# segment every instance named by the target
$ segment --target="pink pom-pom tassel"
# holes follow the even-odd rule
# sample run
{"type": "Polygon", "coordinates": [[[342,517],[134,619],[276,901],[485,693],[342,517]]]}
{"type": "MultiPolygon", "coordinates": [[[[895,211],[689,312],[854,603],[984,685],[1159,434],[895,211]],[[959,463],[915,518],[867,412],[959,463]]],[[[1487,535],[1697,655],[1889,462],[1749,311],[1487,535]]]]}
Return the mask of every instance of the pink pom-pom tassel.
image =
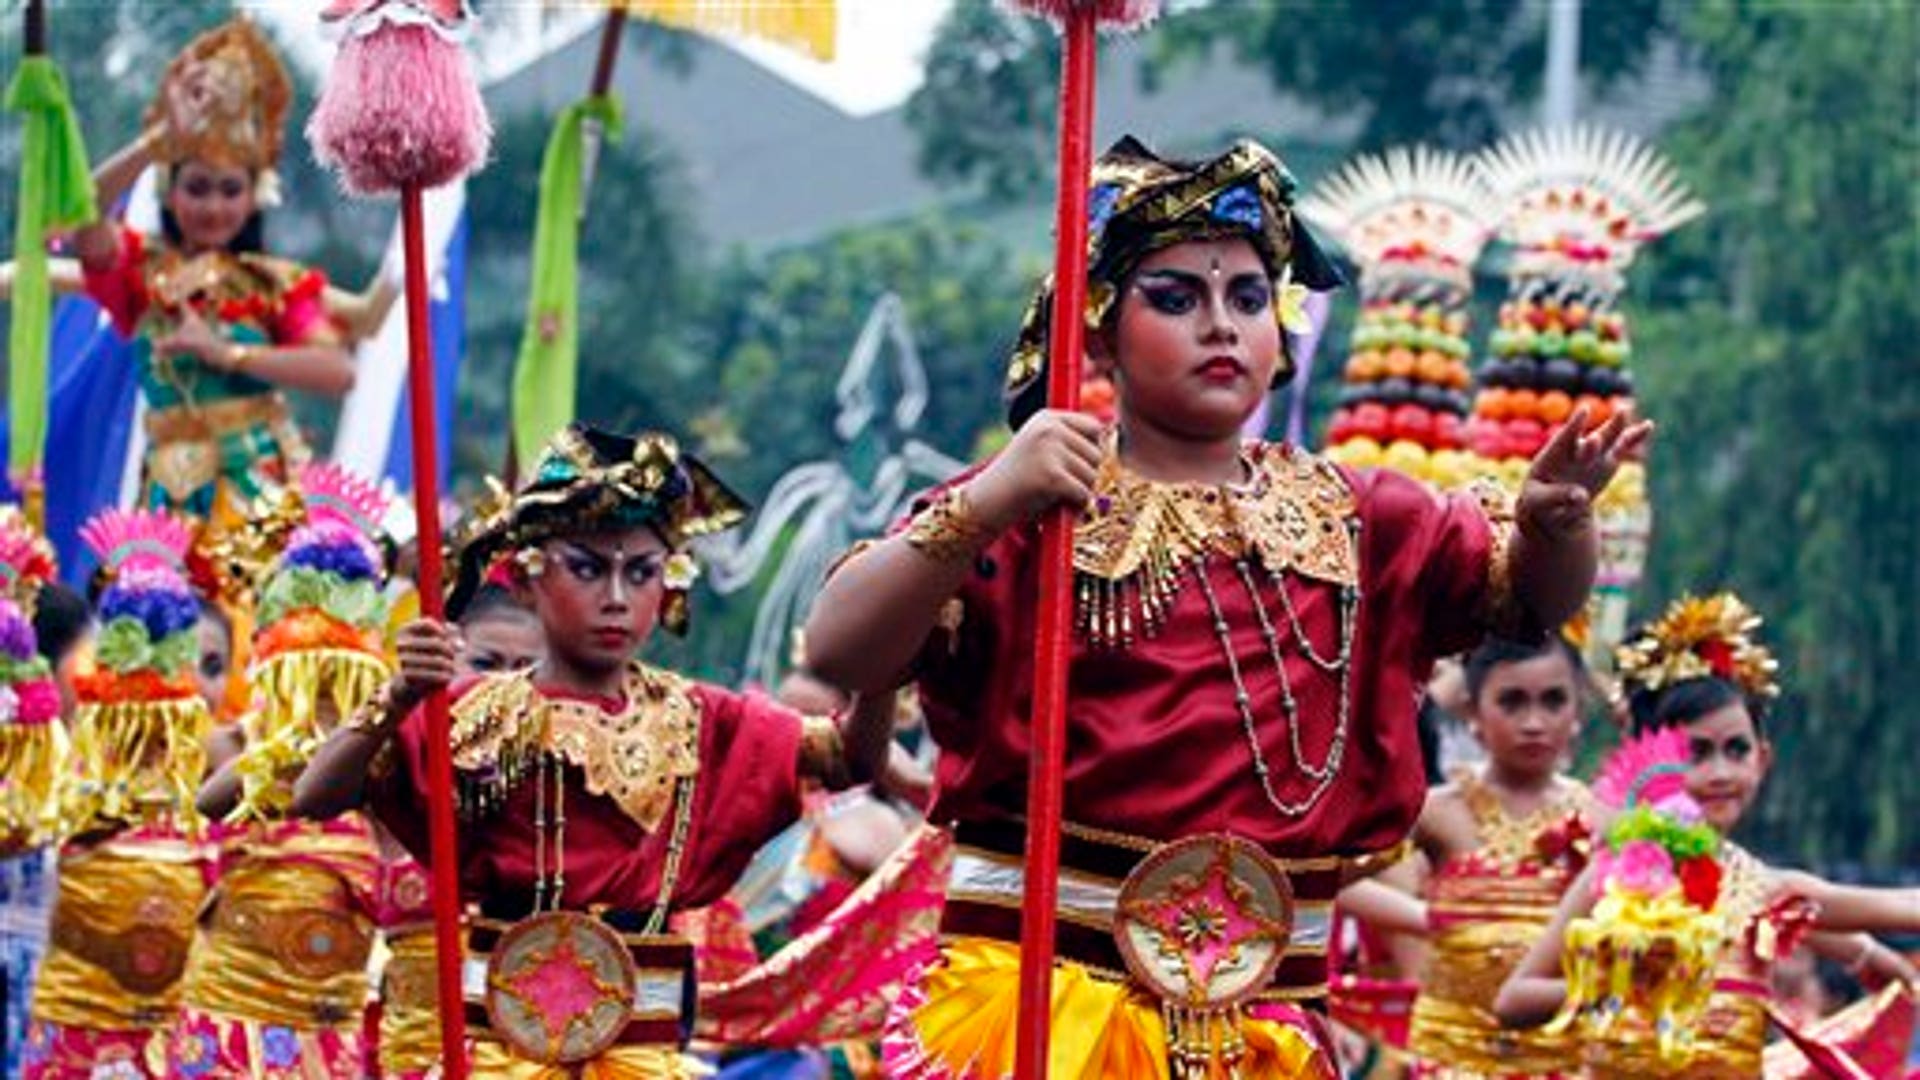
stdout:
{"type": "Polygon", "coordinates": [[[1095,24],[1104,30],[1131,30],[1140,28],[1158,16],[1162,0],[1006,0],[1016,10],[1062,24],[1074,11],[1092,8],[1095,24]]]}
{"type": "Polygon", "coordinates": [[[338,171],[347,190],[365,196],[411,187],[430,188],[447,183],[475,169],[488,154],[493,130],[465,51],[424,25],[389,25],[365,34],[349,34],[340,47],[331,75],[306,129],[319,162],[338,171]]]}

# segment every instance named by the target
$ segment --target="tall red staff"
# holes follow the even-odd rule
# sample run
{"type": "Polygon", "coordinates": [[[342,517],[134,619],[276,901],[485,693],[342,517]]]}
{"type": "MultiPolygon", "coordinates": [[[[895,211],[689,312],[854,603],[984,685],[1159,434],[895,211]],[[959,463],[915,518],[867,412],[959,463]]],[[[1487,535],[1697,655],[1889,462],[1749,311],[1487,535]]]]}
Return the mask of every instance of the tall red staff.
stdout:
{"type": "MultiPolygon", "coordinates": [[[[1067,680],[1072,630],[1071,566],[1073,525],[1071,512],[1060,508],[1042,520],[1040,580],[1027,818],[1025,891],[1021,927],[1020,991],[1015,1064],[1019,1080],[1039,1080],[1047,1075],[1059,860],[1059,826],[1062,815],[1067,680]]],[[[1017,0],[1018,7],[1056,22],[1065,37],[1058,107],[1058,178],[1055,224],[1056,246],[1048,364],[1048,407],[1069,410],[1078,408],[1084,356],[1088,207],[1097,29],[1137,27],[1156,14],[1159,0],[1017,0]]]]}
{"type": "MultiPolygon", "coordinates": [[[[419,554],[418,585],[424,617],[444,618],[433,356],[428,321],[428,282],[423,235],[422,191],[460,179],[480,164],[490,145],[491,127],[475,79],[459,42],[472,15],[463,0],[333,0],[322,13],[322,24],[343,34],[342,46],[306,132],[320,162],[335,170],[350,193],[367,196],[398,192],[401,206],[409,344],[409,393],[419,554]]],[[[444,690],[426,700],[430,849],[444,1076],[464,1080],[468,1072],[461,976],[462,954],[448,703],[444,690]]]]}

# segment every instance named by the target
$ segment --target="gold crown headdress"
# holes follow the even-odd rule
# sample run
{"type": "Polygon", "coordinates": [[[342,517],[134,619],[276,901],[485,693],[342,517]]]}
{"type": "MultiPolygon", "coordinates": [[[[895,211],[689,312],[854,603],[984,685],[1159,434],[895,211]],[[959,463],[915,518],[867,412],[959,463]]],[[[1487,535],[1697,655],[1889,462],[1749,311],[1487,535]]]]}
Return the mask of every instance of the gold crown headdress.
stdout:
{"type": "Polygon", "coordinates": [[[1663,616],[1617,650],[1619,674],[1627,689],[1658,691],[1694,678],[1719,678],[1734,684],[1755,699],[1770,699],[1780,694],[1776,678],[1778,664],[1771,652],[1754,637],[1764,620],[1730,591],[1703,597],[1686,596],[1671,604],[1663,616]]]}
{"type": "Polygon", "coordinates": [[[193,159],[222,167],[241,167],[259,176],[260,202],[270,205],[274,200],[275,170],[281,151],[285,125],[292,101],[292,84],[280,59],[262,32],[249,20],[241,16],[198,37],[170,62],[155,98],[144,115],[147,126],[162,125],[165,133],[154,153],[155,159],[168,167],[193,159]],[[184,120],[181,126],[166,122],[170,116],[184,120]]]}

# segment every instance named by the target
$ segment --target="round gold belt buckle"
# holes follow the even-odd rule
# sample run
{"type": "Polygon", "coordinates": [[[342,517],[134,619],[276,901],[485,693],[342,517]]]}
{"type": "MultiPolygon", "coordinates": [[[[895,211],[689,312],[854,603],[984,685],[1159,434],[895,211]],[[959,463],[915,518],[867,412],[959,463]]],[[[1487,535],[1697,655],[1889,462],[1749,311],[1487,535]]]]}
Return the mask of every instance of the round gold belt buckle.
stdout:
{"type": "Polygon", "coordinates": [[[1268,986],[1284,957],[1294,920],[1293,893],[1285,871],[1255,843],[1225,835],[1200,835],[1161,846],[1138,865],[1122,885],[1116,910],[1115,937],[1131,976],[1162,1001],[1192,1009],[1223,1010],[1249,1000],[1268,986]]]}
{"type": "Polygon", "coordinates": [[[538,1063],[570,1065],[593,1059],[614,1045],[629,1023],[637,972],[625,944],[613,930],[591,917],[576,912],[549,912],[520,921],[502,935],[488,960],[485,1003],[491,1029],[519,1056],[538,1063]]]}

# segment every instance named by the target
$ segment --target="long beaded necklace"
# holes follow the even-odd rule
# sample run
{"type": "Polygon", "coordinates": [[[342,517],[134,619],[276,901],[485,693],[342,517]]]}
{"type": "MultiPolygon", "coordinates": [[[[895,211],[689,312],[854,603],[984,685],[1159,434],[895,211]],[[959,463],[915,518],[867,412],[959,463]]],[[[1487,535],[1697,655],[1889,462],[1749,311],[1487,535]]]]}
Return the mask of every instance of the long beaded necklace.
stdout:
{"type": "MultiPolygon", "coordinates": [[[[565,758],[544,747],[534,768],[534,898],[532,914],[561,910],[565,885],[565,758]]],[[[646,935],[659,935],[665,928],[681,869],[690,831],[697,773],[675,779],[671,831],[655,903],[641,932],[646,935]]]]}
{"type": "MultiPolygon", "coordinates": [[[[1299,703],[1295,695],[1278,634],[1245,555],[1234,560],[1235,570],[1252,604],[1264,643],[1279,683],[1281,711],[1296,769],[1315,785],[1303,801],[1287,801],[1274,790],[1272,771],[1261,746],[1252,703],[1232,641],[1230,629],[1207,571],[1208,559],[1203,555],[1190,563],[1207,605],[1211,622],[1234,685],[1236,706],[1257,776],[1267,801],[1285,817],[1303,818],[1325,797],[1341,771],[1351,723],[1352,661],[1360,593],[1356,585],[1340,586],[1338,652],[1329,658],[1316,651],[1292,602],[1284,574],[1270,570],[1269,578],[1280,598],[1298,651],[1313,666],[1336,678],[1339,686],[1337,720],[1325,760],[1317,766],[1307,761],[1302,742],[1299,703]]],[[[1348,518],[1349,543],[1358,545],[1359,520],[1348,518]]]]}

